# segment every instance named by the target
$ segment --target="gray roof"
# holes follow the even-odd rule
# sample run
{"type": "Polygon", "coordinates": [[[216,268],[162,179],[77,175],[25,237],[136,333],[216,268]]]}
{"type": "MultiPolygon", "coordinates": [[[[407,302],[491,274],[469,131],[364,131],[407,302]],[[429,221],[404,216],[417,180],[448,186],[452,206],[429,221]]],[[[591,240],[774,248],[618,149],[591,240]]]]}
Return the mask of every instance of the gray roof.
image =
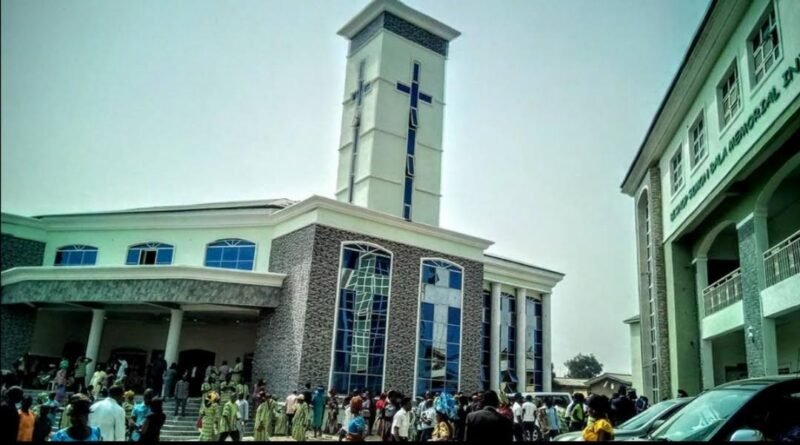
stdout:
{"type": "Polygon", "coordinates": [[[151,207],[109,211],[43,215],[35,216],[35,218],[74,216],[109,215],[135,214],[138,213],[164,213],[177,212],[200,211],[226,210],[249,209],[283,209],[298,202],[283,198],[278,199],[274,199],[243,201],[236,201],[209,203],[203,203],[184,205],[151,207]]]}

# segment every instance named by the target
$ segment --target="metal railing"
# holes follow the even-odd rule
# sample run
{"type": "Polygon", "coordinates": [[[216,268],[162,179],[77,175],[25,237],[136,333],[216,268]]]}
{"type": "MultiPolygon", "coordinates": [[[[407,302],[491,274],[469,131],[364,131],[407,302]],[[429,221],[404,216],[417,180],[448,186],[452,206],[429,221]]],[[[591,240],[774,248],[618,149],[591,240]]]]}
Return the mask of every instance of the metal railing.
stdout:
{"type": "Polygon", "coordinates": [[[800,273],[800,230],[799,230],[764,253],[764,259],[766,286],[769,287],[794,275],[800,273]]]}
{"type": "Polygon", "coordinates": [[[742,299],[741,273],[741,269],[738,268],[723,277],[710,285],[703,290],[703,294],[705,306],[705,315],[707,316],[742,299]]]}

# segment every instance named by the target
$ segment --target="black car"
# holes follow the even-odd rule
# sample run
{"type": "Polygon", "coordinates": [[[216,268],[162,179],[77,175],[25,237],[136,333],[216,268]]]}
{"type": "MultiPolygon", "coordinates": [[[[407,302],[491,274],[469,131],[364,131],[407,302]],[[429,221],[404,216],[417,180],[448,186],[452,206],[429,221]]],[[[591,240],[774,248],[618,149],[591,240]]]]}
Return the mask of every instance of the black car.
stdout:
{"type": "Polygon", "coordinates": [[[747,379],[724,384],[703,393],[676,414],[644,440],[657,441],[781,441],[795,442],[800,441],[800,376],[776,376],[747,379]]]}

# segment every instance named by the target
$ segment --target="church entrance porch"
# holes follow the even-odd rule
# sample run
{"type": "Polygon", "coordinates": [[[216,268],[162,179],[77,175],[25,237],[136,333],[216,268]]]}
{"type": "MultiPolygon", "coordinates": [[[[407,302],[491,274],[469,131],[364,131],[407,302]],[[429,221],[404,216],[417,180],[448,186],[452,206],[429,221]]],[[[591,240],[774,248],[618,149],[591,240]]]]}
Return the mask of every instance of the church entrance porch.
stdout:
{"type": "Polygon", "coordinates": [[[104,366],[124,358],[129,364],[125,385],[139,393],[152,384],[157,375],[148,371],[148,365],[158,356],[163,357],[169,365],[176,363],[179,374],[189,373],[191,395],[198,395],[206,367],[212,364],[219,366],[224,360],[233,367],[236,358],[244,359],[251,356],[255,348],[256,326],[259,310],[219,305],[178,305],[166,307],[153,305],[118,304],[89,309],[71,306],[52,306],[37,309],[30,350],[32,356],[56,359],[62,356],[66,346],[81,343],[86,345],[82,354],[96,359],[87,368],[87,375],[91,376],[96,365],[104,366]]]}

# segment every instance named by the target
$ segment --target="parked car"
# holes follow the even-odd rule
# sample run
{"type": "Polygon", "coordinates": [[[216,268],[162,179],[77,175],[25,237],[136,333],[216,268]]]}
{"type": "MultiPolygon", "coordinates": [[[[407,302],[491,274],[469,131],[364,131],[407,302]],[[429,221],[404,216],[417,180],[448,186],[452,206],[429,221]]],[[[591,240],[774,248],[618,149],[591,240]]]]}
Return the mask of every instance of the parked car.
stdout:
{"type": "Polygon", "coordinates": [[[703,393],[643,440],[660,441],[781,441],[796,442],[800,440],[800,377],[795,375],[753,378],[723,384],[703,393]]]}
{"type": "MultiPolygon", "coordinates": [[[[663,424],[673,415],[678,412],[695,398],[686,397],[668,400],[656,404],[625,422],[614,428],[614,436],[615,440],[625,440],[645,437],[663,424]]],[[[559,435],[552,440],[556,441],[582,441],[582,432],[577,431],[559,435]]]]}

